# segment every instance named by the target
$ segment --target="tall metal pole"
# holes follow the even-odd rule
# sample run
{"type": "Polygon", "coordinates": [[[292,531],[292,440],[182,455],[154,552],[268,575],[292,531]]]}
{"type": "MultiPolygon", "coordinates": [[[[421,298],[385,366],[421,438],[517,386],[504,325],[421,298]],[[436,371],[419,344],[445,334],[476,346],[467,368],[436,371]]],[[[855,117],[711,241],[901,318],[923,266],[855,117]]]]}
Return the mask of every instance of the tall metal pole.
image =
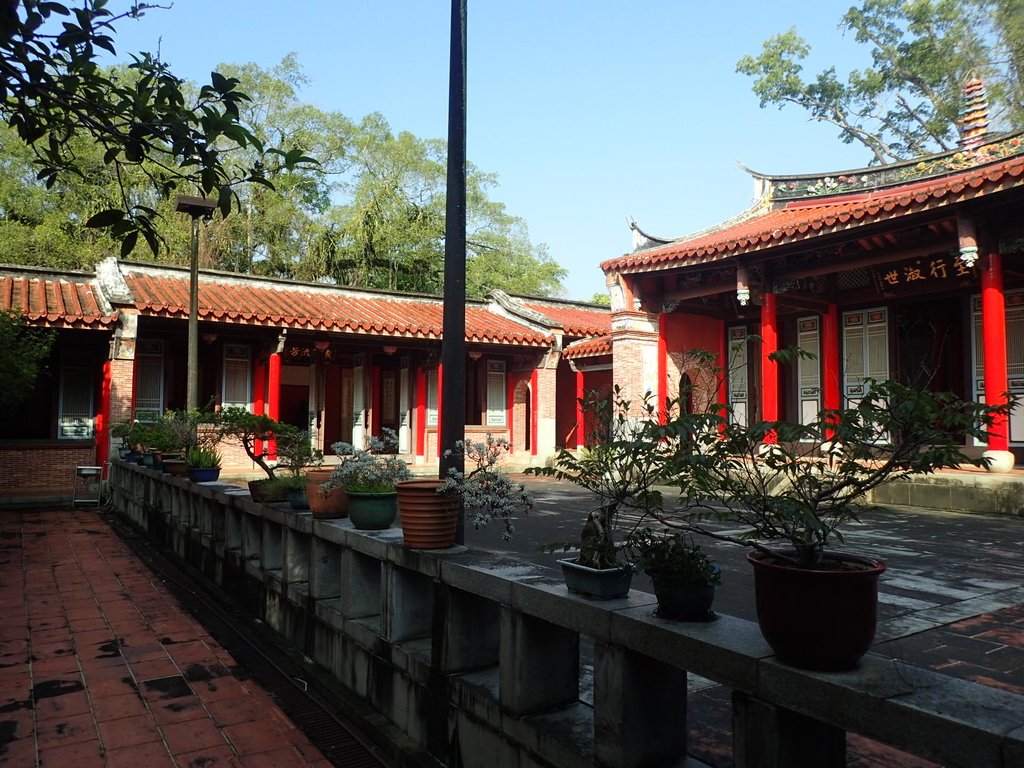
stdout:
{"type": "MultiPolygon", "coordinates": [[[[462,469],[461,460],[445,455],[465,434],[465,382],[466,364],[465,341],[466,275],[466,67],[467,7],[466,0],[451,0],[451,21],[448,134],[443,327],[442,351],[443,383],[441,398],[441,422],[439,476],[444,479],[450,468],[462,469]]],[[[456,542],[464,544],[464,510],[460,510],[456,542]]]]}
{"type": "Polygon", "coordinates": [[[187,347],[187,380],[186,407],[188,411],[198,410],[199,390],[198,357],[198,238],[199,218],[193,214],[190,250],[190,294],[187,347]]]}

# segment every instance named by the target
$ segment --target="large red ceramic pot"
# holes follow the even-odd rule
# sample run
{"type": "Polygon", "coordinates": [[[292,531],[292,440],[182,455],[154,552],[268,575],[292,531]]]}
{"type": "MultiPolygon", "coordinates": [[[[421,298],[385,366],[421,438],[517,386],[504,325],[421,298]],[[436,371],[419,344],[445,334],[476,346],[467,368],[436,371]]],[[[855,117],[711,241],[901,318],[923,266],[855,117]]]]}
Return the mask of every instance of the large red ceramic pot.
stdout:
{"type": "Polygon", "coordinates": [[[403,532],[404,545],[409,548],[418,549],[444,549],[454,545],[456,536],[457,518],[457,498],[437,493],[441,481],[437,479],[422,478],[402,481],[396,484],[400,522],[403,532]]]}
{"type": "Polygon", "coordinates": [[[826,671],[852,670],[869,649],[874,639],[877,615],[877,581],[886,568],[885,562],[851,554],[826,552],[821,566],[813,569],[797,568],[778,558],[760,551],[748,553],[748,560],[754,568],[757,615],[762,633],[779,660],[796,667],[826,671]]]}

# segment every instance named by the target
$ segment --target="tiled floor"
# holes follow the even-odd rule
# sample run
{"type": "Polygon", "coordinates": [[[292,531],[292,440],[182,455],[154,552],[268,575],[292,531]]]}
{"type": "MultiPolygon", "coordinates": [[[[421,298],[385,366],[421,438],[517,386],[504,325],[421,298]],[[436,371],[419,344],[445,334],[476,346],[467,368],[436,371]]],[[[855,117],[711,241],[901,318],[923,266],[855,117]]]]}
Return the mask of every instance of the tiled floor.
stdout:
{"type": "Polygon", "coordinates": [[[331,765],[256,683],[233,676],[234,661],[187,613],[153,573],[115,535],[93,509],[0,511],[0,766],[164,768],[174,766],[197,768],[251,768],[331,765]]]}

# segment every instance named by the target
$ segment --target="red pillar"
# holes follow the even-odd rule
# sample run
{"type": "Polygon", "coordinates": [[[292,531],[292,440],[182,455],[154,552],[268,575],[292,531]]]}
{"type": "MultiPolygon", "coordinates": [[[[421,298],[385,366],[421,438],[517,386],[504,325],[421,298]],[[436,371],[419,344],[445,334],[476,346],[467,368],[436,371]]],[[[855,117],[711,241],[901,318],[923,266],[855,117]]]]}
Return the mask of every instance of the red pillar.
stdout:
{"type": "Polygon", "coordinates": [[[437,375],[437,398],[436,402],[437,412],[437,445],[436,452],[439,459],[441,455],[441,448],[443,440],[442,433],[442,402],[443,380],[443,365],[439,363],[437,375]]]}
{"type": "Polygon", "coordinates": [[[667,413],[666,402],[668,398],[668,356],[666,336],[666,316],[663,312],[659,316],[658,354],[657,363],[657,400],[656,405],[659,423],[667,424],[667,413]]]}
{"type": "MultiPolygon", "coordinates": [[[[269,377],[267,397],[267,416],[276,421],[279,419],[280,399],[281,355],[275,352],[269,356],[269,377]]],[[[276,460],[276,440],[270,440],[267,448],[268,458],[276,460]]]]}
{"type": "MultiPolygon", "coordinates": [[[[267,365],[258,361],[254,367],[254,373],[253,396],[254,402],[253,407],[255,415],[266,415],[267,365]]],[[[263,452],[263,440],[257,440],[254,444],[255,453],[260,454],[263,452]]]]}
{"type": "Polygon", "coordinates": [[[531,455],[537,456],[538,452],[539,404],[539,396],[538,392],[539,384],[539,371],[535,368],[531,373],[531,395],[530,399],[531,409],[530,417],[531,421],[531,444],[530,449],[531,455]]]}
{"type": "Polygon", "coordinates": [[[765,292],[761,312],[761,335],[762,339],[761,358],[761,381],[762,389],[761,416],[763,421],[778,421],[778,372],[777,363],[769,357],[778,350],[778,340],[776,306],[776,297],[774,293],[765,292]]]}
{"type": "Polygon", "coordinates": [[[96,464],[102,468],[102,476],[105,477],[109,458],[111,399],[111,360],[105,360],[102,367],[102,375],[100,405],[96,420],[96,464]]]}
{"type": "Polygon", "coordinates": [[[826,312],[822,317],[823,400],[823,406],[827,409],[837,409],[841,407],[839,331],[838,313],[837,304],[830,303],[826,312]]]}
{"type": "Polygon", "coordinates": [[[585,447],[586,431],[586,426],[585,415],[581,401],[585,396],[585,378],[582,371],[576,371],[576,381],[576,448],[585,447]]]}
{"type": "Polygon", "coordinates": [[[416,403],[415,407],[416,419],[416,433],[415,454],[419,457],[425,457],[426,431],[427,391],[427,372],[420,367],[416,368],[416,403]]]}
{"type": "MultiPolygon", "coordinates": [[[[987,254],[981,273],[983,350],[984,354],[985,403],[993,405],[1005,403],[1008,384],[1006,340],[1006,322],[1001,253],[987,254]]],[[[1008,425],[1006,415],[997,415],[991,424],[988,445],[989,450],[1007,451],[1009,447],[1008,425]]]]}

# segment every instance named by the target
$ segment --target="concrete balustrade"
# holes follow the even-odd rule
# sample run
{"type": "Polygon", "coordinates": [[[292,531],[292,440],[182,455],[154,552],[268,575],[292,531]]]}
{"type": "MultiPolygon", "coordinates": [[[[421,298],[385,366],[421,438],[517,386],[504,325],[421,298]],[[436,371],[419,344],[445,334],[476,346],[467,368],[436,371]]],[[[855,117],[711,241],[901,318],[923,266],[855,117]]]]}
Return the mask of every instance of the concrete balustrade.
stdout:
{"type": "Polygon", "coordinates": [[[217,584],[309,658],[342,687],[367,703],[407,745],[427,752],[443,764],[458,755],[465,768],[623,768],[700,765],[686,758],[688,672],[722,684],[733,690],[734,764],[739,767],[835,768],[845,764],[845,732],[862,734],[947,766],[1005,768],[1024,765],[1024,697],[870,654],[854,672],[835,674],[801,671],[776,662],[755,624],[725,615],[710,623],[675,623],[653,616],[654,597],[634,590],[624,599],[599,603],[569,595],[556,572],[503,556],[468,550],[434,554],[404,549],[400,530],[356,532],[346,520],[313,520],[310,515],[252,502],[246,492],[219,484],[200,485],[116,461],[109,476],[115,509],[217,584]],[[581,647],[592,653],[593,681],[581,672],[581,647]]]}

